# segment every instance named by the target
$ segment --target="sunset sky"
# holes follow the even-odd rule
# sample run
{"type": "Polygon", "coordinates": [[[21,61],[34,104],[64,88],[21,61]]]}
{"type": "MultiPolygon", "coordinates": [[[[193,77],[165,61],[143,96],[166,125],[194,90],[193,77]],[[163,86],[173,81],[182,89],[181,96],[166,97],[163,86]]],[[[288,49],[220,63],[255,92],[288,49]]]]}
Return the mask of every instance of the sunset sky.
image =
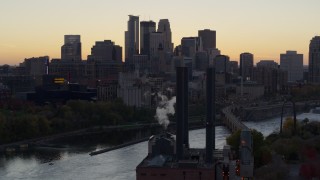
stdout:
{"type": "Polygon", "coordinates": [[[304,64],[308,64],[308,46],[311,38],[320,34],[320,0],[199,0],[195,1],[183,0],[164,0],[158,1],[146,0],[46,0],[1,0],[0,5],[0,64],[19,64],[25,58],[35,57],[47,55],[51,58],[60,58],[60,51],[64,34],[81,34],[82,48],[82,59],[86,58],[95,42],[110,39],[124,48],[124,32],[127,28],[128,14],[139,15],[141,20],[152,20],[158,23],[159,19],[169,19],[171,27],[174,46],[179,45],[182,37],[197,36],[197,31],[201,29],[211,29],[217,31],[217,47],[221,50],[222,54],[229,55],[231,60],[239,60],[239,54],[243,52],[250,52],[254,54],[255,63],[262,59],[270,59],[279,61],[280,53],[285,53],[286,50],[296,50],[304,55],[304,64]]]}

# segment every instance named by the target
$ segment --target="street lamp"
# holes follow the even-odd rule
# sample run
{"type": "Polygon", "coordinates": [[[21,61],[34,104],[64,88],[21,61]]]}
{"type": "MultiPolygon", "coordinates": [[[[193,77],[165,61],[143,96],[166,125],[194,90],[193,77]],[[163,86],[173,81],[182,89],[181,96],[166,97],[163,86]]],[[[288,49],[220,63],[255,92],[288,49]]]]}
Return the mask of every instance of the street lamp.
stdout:
{"type": "Polygon", "coordinates": [[[280,127],[280,134],[282,134],[282,130],[283,114],[284,108],[285,106],[288,102],[292,104],[294,119],[294,135],[296,131],[296,112],[295,103],[292,99],[292,96],[290,96],[286,98],[285,96],[284,102],[282,106],[281,118],[280,127]]]}

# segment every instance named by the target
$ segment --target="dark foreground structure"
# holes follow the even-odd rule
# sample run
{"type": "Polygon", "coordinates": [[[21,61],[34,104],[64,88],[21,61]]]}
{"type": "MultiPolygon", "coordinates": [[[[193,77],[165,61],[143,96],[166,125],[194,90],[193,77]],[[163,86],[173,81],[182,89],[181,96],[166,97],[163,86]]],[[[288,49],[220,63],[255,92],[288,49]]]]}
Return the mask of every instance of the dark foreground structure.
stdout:
{"type": "Polygon", "coordinates": [[[148,148],[148,156],[136,167],[136,180],[185,180],[209,180],[216,179],[216,172],[215,172],[217,159],[223,158],[215,153],[214,143],[215,145],[214,129],[215,107],[214,109],[215,95],[214,88],[215,72],[213,68],[209,68],[207,71],[207,111],[206,134],[206,149],[197,149],[189,148],[188,119],[188,67],[177,67],[177,88],[176,117],[177,125],[176,136],[168,133],[164,133],[159,135],[153,136],[149,139],[148,148]]]}

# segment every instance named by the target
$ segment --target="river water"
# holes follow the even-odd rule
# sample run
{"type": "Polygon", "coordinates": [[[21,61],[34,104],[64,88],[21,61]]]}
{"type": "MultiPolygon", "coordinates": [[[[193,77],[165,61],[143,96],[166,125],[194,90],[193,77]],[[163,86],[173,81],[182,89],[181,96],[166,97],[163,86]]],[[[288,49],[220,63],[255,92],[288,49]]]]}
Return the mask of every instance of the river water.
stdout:
{"type": "MultiPolygon", "coordinates": [[[[105,145],[100,145],[89,147],[66,148],[62,149],[42,148],[23,153],[11,155],[2,155],[0,158],[0,179],[6,179],[13,180],[20,179],[26,180],[30,179],[35,180],[49,180],[53,179],[64,180],[71,180],[75,179],[80,180],[96,179],[113,180],[135,180],[135,167],[144,159],[147,154],[147,142],[143,142],[137,144],[91,157],[89,152],[106,147],[105,145]]],[[[261,132],[266,136],[275,131],[279,131],[279,126],[280,118],[275,118],[264,121],[256,122],[244,122],[249,128],[253,128],[261,132]]],[[[199,130],[194,130],[189,132],[190,140],[190,146],[193,147],[201,148],[205,147],[205,129],[201,129],[199,130]]],[[[225,139],[230,133],[225,127],[221,126],[216,127],[216,148],[221,149],[226,144],[225,139]]],[[[298,115],[298,119],[302,120],[307,117],[311,120],[320,120],[320,115],[307,113],[298,115]]]]}

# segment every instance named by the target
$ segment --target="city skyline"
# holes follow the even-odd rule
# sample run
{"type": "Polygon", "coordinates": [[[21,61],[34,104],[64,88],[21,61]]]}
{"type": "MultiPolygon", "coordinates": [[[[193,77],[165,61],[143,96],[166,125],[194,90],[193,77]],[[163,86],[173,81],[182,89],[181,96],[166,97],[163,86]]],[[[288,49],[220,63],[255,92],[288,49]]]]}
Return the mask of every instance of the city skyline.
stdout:
{"type": "Polygon", "coordinates": [[[311,0],[306,3],[298,0],[284,0],[280,2],[273,0],[265,2],[250,0],[239,2],[233,0],[228,2],[218,1],[208,1],[204,0],[195,2],[173,1],[164,0],[161,4],[156,4],[144,0],[136,2],[127,1],[120,3],[115,2],[111,4],[107,2],[78,0],[71,0],[67,2],[49,0],[45,2],[38,0],[33,0],[26,2],[15,0],[2,2],[0,9],[0,21],[2,25],[0,36],[0,64],[16,65],[26,58],[48,55],[52,58],[60,58],[60,48],[63,43],[63,36],[67,34],[81,34],[82,52],[82,57],[86,58],[96,41],[111,40],[124,48],[124,33],[127,28],[128,14],[140,15],[140,21],[147,21],[151,20],[158,23],[160,19],[169,19],[172,33],[172,39],[175,46],[179,45],[183,37],[197,36],[199,30],[208,29],[215,30],[217,34],[217,48],[224,54],[229,56],[231,60],[239,61],[240,53],[247,52],[254,54],[254,64],[261,60],[274,60],[279,63],[281,53],[291,50],[304,54],[304,64],[308,64],[308,52],[310,40],[320,31],[320,25],[316,23],[320,16],[317,12],[320,2],[311,0]],[[191,11],[195,13],[183,13],[191,11]]]}

